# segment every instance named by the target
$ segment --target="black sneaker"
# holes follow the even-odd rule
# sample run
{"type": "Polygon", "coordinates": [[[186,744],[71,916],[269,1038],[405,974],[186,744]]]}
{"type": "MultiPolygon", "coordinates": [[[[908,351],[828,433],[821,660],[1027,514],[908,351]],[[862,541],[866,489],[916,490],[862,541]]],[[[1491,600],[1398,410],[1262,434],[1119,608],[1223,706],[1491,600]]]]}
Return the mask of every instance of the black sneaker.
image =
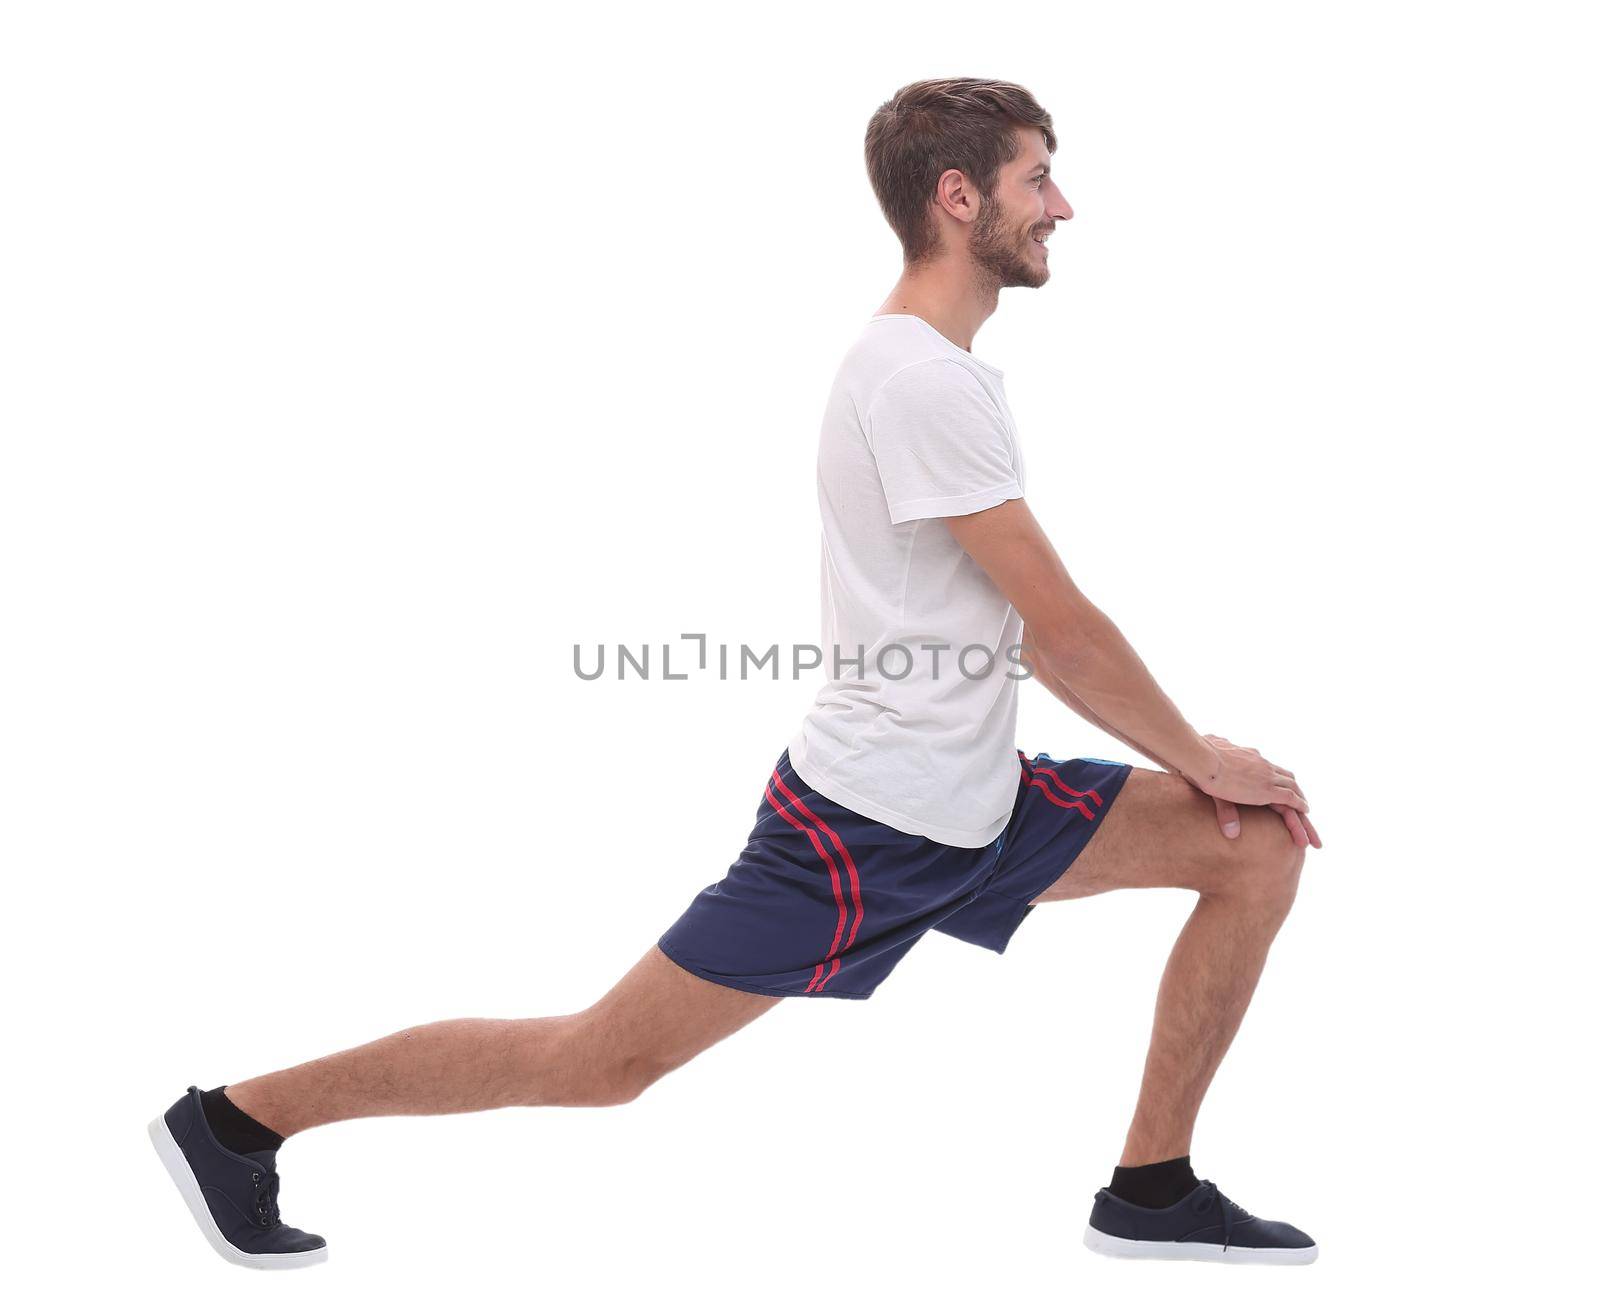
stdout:
{"type": "Polygon", "coordinates": [[[1223,1195],[1214,1183],[1204,1179],[1183,1200],[1163,1210],[1135,1206],[1102,1189],[1097,1193],[1084,1239],[1085,1246],[1101,1255],[1128,1258],[1189,1259],[1215,1262],[1300,1265],[1315,1262],[1319,1248],[1307,1234],[1286,1223],[1259,1219],[1223,1195]]]}
{"type": "Polygon", "coordinates": [[[149,1125],[149,1134],[157,1152],[210,1245],[228,1262],[259,1269],[299,1268],[325,1261],[328,1252],[324,1238],[282,1224],[278,1211],[279,1176],[275,1170],[275,1151],[263,1150],[245,1156],[220,1146],[204,1116],[198,1086],[190,1086],[185,1096],[149,1125]]]}

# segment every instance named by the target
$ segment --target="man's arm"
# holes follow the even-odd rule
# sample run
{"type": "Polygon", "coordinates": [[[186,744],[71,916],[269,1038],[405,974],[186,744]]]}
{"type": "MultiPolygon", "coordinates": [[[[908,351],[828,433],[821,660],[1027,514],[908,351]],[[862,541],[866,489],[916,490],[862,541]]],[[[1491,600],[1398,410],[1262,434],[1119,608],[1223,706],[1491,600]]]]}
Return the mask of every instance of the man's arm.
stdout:
{"type": "Polygon", "coordinates": [[[1183,774],[1170,763],[1165,761],[1148,747],[1108,723],[1083,702],[1056,673],[1034,643],[1031,630],[1024,626],[1019,660],[1030,671],[1032,676],[1052,694],[1084,719],[1173,774],[1183,774]]]}
{"type": "MultiPolygon", "coordinates": [[[[1025,643],[1046,686],[1069,706],[1125,743],[1220,802],[1277,806],[1298,841],[1305,842],[1288,814],[1310,810],[1292,775],[1248,749],[1196,732],[1162,690],[1116,625],[1080,592],[1023,499],[1011,499],[984,511],[944,519],[958,543],[976,560],[1024,619],[1025,643]]],[[[1218,806],[1224,833],[1237,834],[1237,813],[1218,806]]]]}
{"type": "MultiPolygon", "coordinates": [[[[1094,713],[1048,666],[1032,641],[1030,632],[1024,627],[1020,658],[1035,678],[1050,692],[1084,719],[1156,763],[1169,773],[1182,774],[1146,746],[1135,741],[1094,713]]],[[[1309,818],[1284,804],[1269,804],[1279,814],[1299,847],[1321,847],[1321,840],[1309,818]]],[[[1242,832],[1236,803],[1213,797],[1219,825],[1225,837],[1236,838],[1242,832]]],[[[1208,742],[1226,746],[1227,741],[1206,735],[1208,742]]]]}

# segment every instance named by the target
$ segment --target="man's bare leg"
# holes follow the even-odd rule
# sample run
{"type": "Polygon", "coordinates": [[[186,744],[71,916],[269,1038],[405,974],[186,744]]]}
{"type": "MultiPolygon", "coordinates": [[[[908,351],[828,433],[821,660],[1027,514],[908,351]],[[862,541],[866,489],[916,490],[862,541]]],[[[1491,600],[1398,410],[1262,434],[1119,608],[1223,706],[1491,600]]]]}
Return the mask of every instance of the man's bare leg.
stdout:
{"type": "Polygon", "coordinates": [[[1129,1167],[1187,1156],[1200,1104],[1249,1004],[1273,940],[1294,901],[1303,858],[1277,814],[1267,808],[1241,807],[1242,834],[1231,841],[1220,834],[1212,801],[1174,775],[1135,768],[1086,850],[1059,880],[1032,902],[1037,903],[1084,897],[1116,889],[1171,887],[1194,889],[1200,896],[1169,957],[1158,992],[1153,1030],[1138,1101],[1119,1164],[1129,1167]]]}
{"type": "Polygon", "coordinates": [[[457,1113],[523,1105],[597,1106],[627,1103],[658,1079],[771,1008],[780,999],[721,986],[687,973],[654,946],[599,1002],[576,1014],[534,1019],[460,1019],[417,1026],[352,1049],[228,1086],[227,1099],[285,1138],[314,1126],[360,1117],[457,1113]]]}

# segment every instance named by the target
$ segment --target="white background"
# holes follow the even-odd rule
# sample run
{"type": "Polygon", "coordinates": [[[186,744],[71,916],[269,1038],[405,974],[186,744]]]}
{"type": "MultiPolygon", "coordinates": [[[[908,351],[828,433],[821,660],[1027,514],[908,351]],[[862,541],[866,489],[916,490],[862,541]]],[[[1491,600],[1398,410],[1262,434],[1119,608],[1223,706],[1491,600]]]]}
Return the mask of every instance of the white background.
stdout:
{"type": "MultiPolygon", "coordinates": [[[[1464,5],[638,6],[60,4],[8,5],[0,46],[4,360],[3,579],[7,1286],[34,1287],[32,1308],[427,1309],[1012,1309],[1333,1308],[1473,1296],[1554,1299],[1593,1233],[1590,979],[1593,954],[1591,456],[1595,436],[1594,47],[1574,5],[1464,5]],[[815,680],[579,682],[574,642],[816,641],[815,431],[838,358],[898,276],[898,251],[865,179],[861,138],[873,109],[906,81],[953,74],[1024,83],[1055,116],[1057,177],[1078,214],[1054,239],[1047,287],[1007,290],[973,350],[1003,369],[1028,460],[1030,500],[1071,568],[1198,727],[1257,745],[1301,774],[1325,839],[1201,1118],[1194,1164],[1252,1210],[1305,1226],[1324,1252],[1308,1271],[1112,1263],[1078,1243],[1094,1189],[1108,1181],[1134,1100],[1158,974],[1191,896],[1133,893],[1036,910],[1004,957],[929,935],[868,1003],[789,1001],[624,1108],[373,1121],[313,1130],[283,1152],[285,1217],[331,1238],[331,1263],[296,1275],[232,1270],[207,1250],[146,1143],[144,1124],[177,1097],[442,1017],[569,1013],[595,1000],[742,848],[766,774],[811,696],[815,680]]],[[[1029,753],[1124,755],[1030,686],[1018,736],[1029,753]]]]}

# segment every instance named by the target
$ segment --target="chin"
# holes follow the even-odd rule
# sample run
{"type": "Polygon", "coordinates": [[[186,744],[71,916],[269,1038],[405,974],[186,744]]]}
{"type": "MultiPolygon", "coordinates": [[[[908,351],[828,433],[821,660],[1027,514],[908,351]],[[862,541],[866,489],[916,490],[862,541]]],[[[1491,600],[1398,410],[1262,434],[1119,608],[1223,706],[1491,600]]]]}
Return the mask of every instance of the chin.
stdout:
{"type": "Polygon", "coordinates": [[[1044,285],[1050,279],[1050,271],[1047,256],[1042,254],[1035,260],[1031,252],[1018,273],[1020,285],[1037,288],[1044,285]]]}

